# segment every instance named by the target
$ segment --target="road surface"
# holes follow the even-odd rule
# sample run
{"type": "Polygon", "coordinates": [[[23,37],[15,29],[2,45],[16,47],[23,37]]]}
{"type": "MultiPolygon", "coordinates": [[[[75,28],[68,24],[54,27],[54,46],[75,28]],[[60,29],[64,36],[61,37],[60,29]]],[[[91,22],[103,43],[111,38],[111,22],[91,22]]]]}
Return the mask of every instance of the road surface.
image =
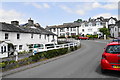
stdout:
{"type": "Polygon", "coordinates": [[[82,47],[79,49],[73,52],[66,56],[61,58],[45,64],[23,71],[9,75],[5,76],[5,78],[120,78],[120,72],[109,71],[108,73],[104,74],[101,73],[100,68],[100,62],[101,56],[103,52],[103,50],[105,46],[108,42],[109,41],[99,40],[100,41],[92,40],[82,40],[81,43],[82,43],[82,47]]]}

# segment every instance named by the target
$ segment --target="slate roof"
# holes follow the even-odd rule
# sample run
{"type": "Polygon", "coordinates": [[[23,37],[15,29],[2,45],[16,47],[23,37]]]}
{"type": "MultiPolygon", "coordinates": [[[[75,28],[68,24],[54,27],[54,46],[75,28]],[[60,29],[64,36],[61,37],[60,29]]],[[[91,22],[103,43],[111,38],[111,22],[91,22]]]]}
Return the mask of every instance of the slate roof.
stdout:
{"type": "Polygon", "coordinates": [[[25,32],[18,27],[14,26],[14,25],[2,22],[0,22],[0,31],[15,32],[25,32]]]}
{"type": "Polygon", "coordinates": [[[82,25],[80,24],[82,23],[78,23],[74,22],[75,23],[63,23],[63,25],[57,25],[51,26],[47,26],[46,29],[55,28],[61,28],[74,27],[82,25]]]}
{"type": "Polygon", "coordinates": [[[110,19],[112,18],[113,19],[116,21],[117,21],[117,19],[112,17],[108,19],[110,19]]]}
{"type": "Polygon", "coordinates": [[[0,22],[0,31],[13,32],[27,33],[31,33],[40,34],[45,34],[49,35],[47,34],[52,35],[57,35],[53,33],[49,31],[48,31],[43,28],[39,26],[39,29],[38,27],[36,28],[30,28],[29,25],[25,25],[27,26],[26,28],[24,23],[24,26],[22,25],[18,27],[11,24],[0,22]]]}
{"type": "Polygon", "coordinates": [[[118,19],[111,17],[109,18],[99,17],[96,19],[91,19],[90,17],[88,21],[83,21],[79,23],[78,22],[68,23],[63,23],[63,25],[61,25],[55,26],[57,25],[53,26],[48,26],[45,28],[49,30],[51,28],[61,28],[65,27],[63,28],[68,27],[72,27],[81,26],[82,23],[86,25],[84,26],[88,26],[91,21],[93,27],[94,26],[95,26],[97,22],[99,22],[103,25],[105,25],[105,23],[109,21],[111,18],[115,20],[116,22],[117,20],[118,19]],[[96,21],[99,19],[101,21],[96,21]]]}

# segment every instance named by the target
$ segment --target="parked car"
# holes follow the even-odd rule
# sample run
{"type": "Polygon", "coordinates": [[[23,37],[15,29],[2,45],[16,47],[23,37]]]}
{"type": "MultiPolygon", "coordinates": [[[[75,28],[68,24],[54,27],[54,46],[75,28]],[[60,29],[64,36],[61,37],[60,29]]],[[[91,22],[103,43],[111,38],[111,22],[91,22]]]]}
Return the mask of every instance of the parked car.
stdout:
{"type": "Polygon", "coordinates": [[[120,43],[118,42],[112,42],[108,44],[107,44],[103,54],[102,53],[101,65],[101,69],[102,73],[104,73],[108,70],[111,70],[120,71],[120,43]]]}
{"type": "Polygon", "coordinates": [[[120,42],[120,39],[113,39],[112,42],[120,42]]]}
{"type": "Polygon", "coordinates": [[[90,38],[88,37],[78,37],[78,39],[84,40],[88,40],[90,38]]]}

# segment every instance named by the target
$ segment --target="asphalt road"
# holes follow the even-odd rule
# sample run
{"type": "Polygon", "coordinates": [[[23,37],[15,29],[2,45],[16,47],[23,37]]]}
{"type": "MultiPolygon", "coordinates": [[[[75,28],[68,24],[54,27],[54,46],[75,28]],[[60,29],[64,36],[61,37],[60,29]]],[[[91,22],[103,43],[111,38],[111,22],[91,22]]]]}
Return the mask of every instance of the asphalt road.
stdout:
{"type": "Polygon", "coordinates": [[[103,50],[105,46],[108,42],[109,41],[98,40],[100,41],[92,40],[82,40],[81,43],[82,43],[82,47],[76,51],[73,52],[69,54],[68,55],[61,58],[53,61],[36,67],[23,71],[13,74],[6,76],[4,77],[7,78],[120,78],[120,72],[112,71],[108,71],[108,73],[104,74],[101,73],[100,68],[100,62],[101,56],[103,52],[103,50]]]}

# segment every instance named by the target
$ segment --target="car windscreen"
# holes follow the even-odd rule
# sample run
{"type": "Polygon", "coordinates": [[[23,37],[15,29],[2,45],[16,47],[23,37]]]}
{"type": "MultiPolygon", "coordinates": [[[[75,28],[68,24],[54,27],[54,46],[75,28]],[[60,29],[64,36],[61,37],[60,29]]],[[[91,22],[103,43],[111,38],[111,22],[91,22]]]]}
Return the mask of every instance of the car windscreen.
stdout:
{"type": "Polygon", "coordinates": [[[120,54],[120,45],[109,45],[106,49],[106,51],[104,52],[109,53],[116,54],[120,54]]]}
{"type": "Polygon", "coordinates": [[[118,39],[114,39],[113,42],[118,42],[119,40],[118,39]]]}

